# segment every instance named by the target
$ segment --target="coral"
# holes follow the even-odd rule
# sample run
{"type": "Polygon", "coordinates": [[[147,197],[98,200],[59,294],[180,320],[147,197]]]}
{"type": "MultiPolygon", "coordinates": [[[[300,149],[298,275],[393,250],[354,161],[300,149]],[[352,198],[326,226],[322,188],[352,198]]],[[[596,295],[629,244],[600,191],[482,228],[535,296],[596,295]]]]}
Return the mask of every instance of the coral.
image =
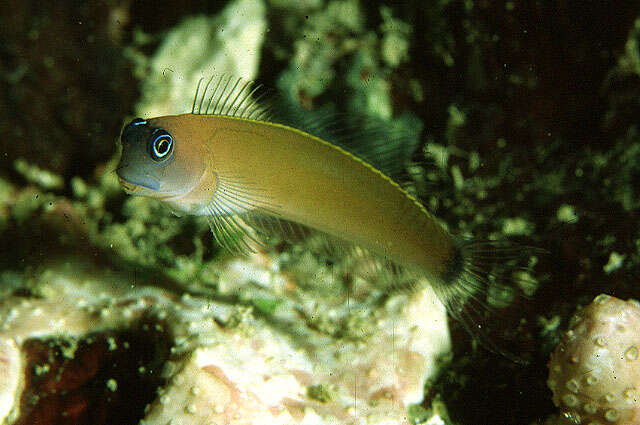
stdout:
{"type": "MultiPolygon", "coordinates": [[[[192,399],[198,413],[203,407],[187,386],[167,381],[126,381],[152,375],[126,369],[132,364],[162,376],[154,360],[185,372],[185,376],[204,376],[212,351],[206,341],[174,355],[158,350],[157,359],[146,360],[131,335],[151,346],[156,337],[174,346],[183,340],[168,333],[143,330],[145,324],[164,326],[161,314],[146,304],[144,319],[113,324],[106,315],[94,323],[112,323],[112,328],[54,329],[55,321],[62,313],[36,307],[53,304],[55,290],[70,313],[80,309],[63,289],[77,290],[90,274],[78,268],[61,285],[40,285],[41,276],[60,276],[51,264],[89,260],[94,271],[107,274],[91,284],[90,305],[98,307],[103,292],[113,295],[115,281],[123,290],[115,299],[141,299],[144,285],[160,287],[152,304],[171,312],[183,306],[180,291],[205,291],[220,319],[217,330],[248,339],[265,327],[287,340],[298,328],[336,344],[370,344],[381,317],[400,317],[388,312],[387,294],[372,292],[369,282],[352,281],[343,265],[328,265],[297,246],[274,246],[258,268],[258,256],[228,264],[212,242],[206,221],[188,218],[177,219],[156,204],[125,197],[114,176],[116,143],[122,125],[131,114],[188,110],[197,78],[213,70],[259,79],[271,87],[279,86],[307,108],[332,103],[346,112],[356,110],[387,118],[409,109],[423,124],[427,151],[437,157],[440,168],[416,173],[430,193],[429,210],[457,233],[499,238],[508,232],[522,243],[547,249],[551,254],[539,257],[530,301],[515,306],[520,327],[514,333],[533,362],[525,368],[471,345],[464,332],[452,325],[455,354],[451,363],[439,364],[440,376],[428,384],[424,400],[405,408],[409,423],[522,424],[554,411],[544,379],[545,364],[576,304],[587,304],[597,293],[614,293],[624,299],[638,295],[634,279],[640,269],[639,184],[640,16],[631,1],[620,5],[569,3],[563,9],[551,2],[436,1],[370,2],[351,0],[288,0],[188,2],[109,0],[102,2],[0,2],[0,110],[0,148],[0,301],[4,315],[11,301],[22,322],[31,312],[47,326],[32,329],[21,345],[8,338],[0,346],[0,417],[21,405],[22,396],[39,395],[49,411],[72,413],[66,423],[82,423],[81,412],[105,412],[73,394],[87,389],[103,400],[132,396],[123,411],[131,411],[136,421],[110,417],[111,423],[132,424],[145,416],[141,405],[152,402],[151,416],[163,400],[192,399]],[[57,373],[74,375],[77,387],[64,389],[69,399],[52,395],[57,373]],[[430,407],[440,396],[454,421],[429,417],[430,407]],[[77,363],[87,358],[100,367],[79,373],[77,363]],[[134,350],[130,362],[119,356],[127,341],[134,350]],[[111,336],[119,348],[113,352],[100,348],[111,336]],[[144,387],[145,400],[125,391],[144,387]],[[159,385],[171,398],[156,396],[159,385]],[[127,276],[121,282],[109,269],[127,276]]],[[[329,380],[321,378],[300,388],[299,399],[315,406],[334,406],[345,398],[329,380]]],[[[510,329],[503,318],[486,323],[493,334],[503,334],[510,329]]],[[[559,413],[547,423],[572,423],[559,413]]],[[[15,322],[3,335],[15,335],[15,322]]]]}
{"type": "MultiPolygon", "coordinates": [[[[331,85],[336,75],[335,66],[338,61],[362,46],[360,38],[364,30],[363,25],[364,18],[359,2],[354,0],[330,1],[325,7],[309,11],[297,10],[298,14],[291,25],[285,25],[283,29],[288,30],[288,36],[294,39],[292,54],[286,53],[290,64],[289,68],[280,75],[280,88],[294,99],[299,99],[303,104],[325,92],[331,85]]],[[[280,7],[290,7],[281,3],[280,7]]]]}
{"type": "MultiPolygon", "coordinates": [[[[351,112],[364,113],[391,121],[395,111],[392,89],[392,72],[409,59],[411,26],[394,15],[391,8],[382,5],[376,11],[382,20],[378,33],[365,26],[367,7],[361,2],[353,0],[335,0],[327,3],[326,7],[320,9],[298,10],[298,16],[290,11],[287,15],[295,24],[283,26],[288,36],[293,39],[293,51],[288,58],[289,66],[279,76],[278,85],[283,92],[307,108],[319,103],[318,98],[334,91],[348,93],[345,104],[337,102],[351,112]],[[341,63],[349,63],[342,70],[341,63]]],[[[406,118],[397,124],[409,128],[417,123],[418,133],[422,127],[418,120],[406,118]]],[[[377,6],[370,6],[374,11],[377,6]]]]}
{"type": "MultiPolygon", "coordinates": [[[[407,409],[424,398],[424,382],[437,371],[437,358],[450,349],[445,310],[430,290],[409,297],[403,293],[389,298],[370,320],[374,321],[376,332],[356,338],[335,338],[300,321],[295,307],[287,299],[262,311],[248,303],[223,301],[225,297],[182,295],[154,286],[132,285],[126,277],[94,270],[88,264],[69,262],[26,277],[0,304],[0,415],[5,424],[48,423],[131,423],[140,419],[142,424],[164,424],[172,419],[184,425],[207,423],[228,424],[407,424],[407,409]]],[[[270,271],[265,261],[233,260],[221,266],[219,273],[239,287],[264,286],[291,279],[270,271]]],[[[357,311],[362,304],[354,301],[350,308],[357,311]]]]}
{"type": "Polygon", "coordinates": [[[572,317],[571,327],[550,357],[548,386],[553,392],[553,403],[561,408],[565,415],[576,424],[640,424],[640,303],[634,300],[625,301],[603,294],[596,297],[592,303],[572,317]]]}
{"type": "Polygon", "coordinates": [[[137,54],[138,64],[137,74],[143,79],[142,88],[142,98],[138,103],[136,110],[139,116],[150,117],[190,112],[197,82],[200,78],[218,74],[225,74],[250,80],[255,78],[260,60],[260,52],[266,30],[265,4],[260,0],[237,0],[229,3],[221,13],[214,16],[194,16],[186,18],[169,32],[151,59],[137,54]]]}
{"type": "Polygon", "coordinates": [[[49,190],[60,189],[64,186],[64,182],[61,176],[59,176],[46,170],[43,170],[36,166],[28,163],[27,161],[21,158],[15,161],[14,166],[17,172],[21,174],[29,181],[35,183],[44,188],[49,190]]]}

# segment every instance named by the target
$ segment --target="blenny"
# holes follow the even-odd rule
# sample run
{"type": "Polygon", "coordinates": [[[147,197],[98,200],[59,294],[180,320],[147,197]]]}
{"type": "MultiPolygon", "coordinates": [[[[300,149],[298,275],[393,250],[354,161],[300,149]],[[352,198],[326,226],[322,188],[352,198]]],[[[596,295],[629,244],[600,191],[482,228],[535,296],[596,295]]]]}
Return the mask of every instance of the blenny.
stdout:
{"type": "Polygon", "coordinates": [[[272,104],[262,102],[264,91],[254,83],[222,77],[216,80],[209,79],[205,87],[199,82],[190,113],[146,119],[136,118],[123,128],[121,137],[122,155],[116,174],[126,193],[159,199],[178,215],[206,216],[217,243],[234,252],[246,253],[265,243],[265,238],[276,233],[285,238],[311,232],[322,235],[328,240],[348,243],[414,277],[417,282],[428,282],[451,313],[465,323],[468,329],[477,328],[475,310],[466,308],[468,303],[483,306],[491,261],[520,254],[519,248],[500,242],[470,240],[452,235],[432,216],[418,199],[403,189],[401,179],[406,161],[417,146],[416,136],[386,128],[384,123],[368,119],[357,120],[338,118],[332,113],[305,119],[306,112],[297,112],[296,119],[284,118],[272,104]]]}

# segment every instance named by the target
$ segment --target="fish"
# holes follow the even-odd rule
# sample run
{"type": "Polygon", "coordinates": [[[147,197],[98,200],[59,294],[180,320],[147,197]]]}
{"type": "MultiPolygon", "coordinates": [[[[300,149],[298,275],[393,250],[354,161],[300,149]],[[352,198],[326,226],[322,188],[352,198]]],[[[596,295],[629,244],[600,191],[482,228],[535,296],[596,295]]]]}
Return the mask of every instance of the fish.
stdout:
{"type": "Polygon", "coordinates": [[[121,135],[122,154],[116,173],[123,190],[128,194],[158,199],[179,216],[190,215],[206,217],[215,240],[230,252],[246,254],[268,244],[268,236],[276,233],[286,238],[313,233],[321,235],[334,246],[362,247],[360,251],[414,277],[416,282],[428,282],[452,315],[467,324],[468,329],[478,329],[477,311],[488,308],[483,299],[491,280],[489,263],[501,261],[523,253],[522,249],[507,243],[454,236],[431,214],[420,200],[405,189],[402,180],[406,163],[417,147],[417,138],[406,131],[394,131],[384,122],[365,117],[347,118],[331,113],[315,115],[305,111],[285,112],[266,99],[261,85],[228,77],[198,81],[190,113],[150,118],[135,118],[123,128],[121,135]],[[481,307],[469,309],[470,303],[481,307]]]}

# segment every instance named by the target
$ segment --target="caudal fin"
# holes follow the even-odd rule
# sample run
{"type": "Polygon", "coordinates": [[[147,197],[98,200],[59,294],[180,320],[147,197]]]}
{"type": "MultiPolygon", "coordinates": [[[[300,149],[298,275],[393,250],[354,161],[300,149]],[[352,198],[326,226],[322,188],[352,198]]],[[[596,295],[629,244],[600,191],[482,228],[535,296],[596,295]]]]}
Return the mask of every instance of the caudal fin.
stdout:
{"type": "Polygon", "coordinates": [[[537,261],[537,256],[545,251],[538,248],[523,246],[504,240],[480,240],[457,238],[455,255],[449,263],[449,270],[432,286],[447,308],[450,314],[475,338],[488,349],[505,356],[518,363],[526,363],[525,354],[514,341],[522,338],[520,326],[523,325],[522,302],[537,289],[538,282],[531,276],[530,271],[537,261]]]}

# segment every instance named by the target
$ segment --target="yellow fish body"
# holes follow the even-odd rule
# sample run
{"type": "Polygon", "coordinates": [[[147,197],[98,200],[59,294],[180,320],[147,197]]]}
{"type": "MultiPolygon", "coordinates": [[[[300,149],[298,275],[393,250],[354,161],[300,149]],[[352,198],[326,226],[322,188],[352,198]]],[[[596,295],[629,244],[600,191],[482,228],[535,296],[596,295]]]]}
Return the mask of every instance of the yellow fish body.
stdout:
{"type": "MultiPolygon", "coordinates": [[[[260,234],[265,222],[271,219],[314,230],[367,249],[381,258],[427,279],[441,299],[453,314],[473,326],[463,309],[468,300],[477,301],[480,293],[487,284],[479,258],[485,262],[491,243],[469,241],[454,237],[437,222],[417,199],[409,194],[377,164],[380,158],[354,153],[361,148],[349,149],[349,136],[342,138],[342,146],[301,129],[269,120],[267,110],[249,97],[255,93],[250,84],[240,85],[220,80],[209,99],[207,95],[209,83],[200,98],[197,89],[191,113],[145,120],[137,118],[123,129],[121,140],[123,151],[117,173],[122,186],[128,193],[160,199],[178,215],[206,215],[216,240],[231,251],[251,251],[253,242],[261,243],[260,234]]],[[[379,138],[386,133],[374,128],[359,138],[379,138]]],[[[401,134],[393,142],[405,143],[401,134]]]]}

